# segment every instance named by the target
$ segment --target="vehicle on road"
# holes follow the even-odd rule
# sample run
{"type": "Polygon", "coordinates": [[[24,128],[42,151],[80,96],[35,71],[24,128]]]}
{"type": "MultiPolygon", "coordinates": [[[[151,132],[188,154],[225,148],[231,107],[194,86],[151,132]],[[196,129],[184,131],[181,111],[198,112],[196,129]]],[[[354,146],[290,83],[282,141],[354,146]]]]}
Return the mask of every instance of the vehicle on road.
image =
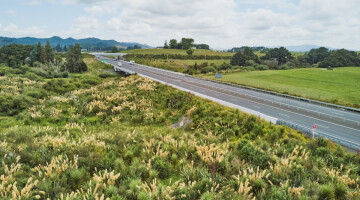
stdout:
{"type": "Polygon", "coordinates": [[[123,63],[119,62],[116,64],[120,67],[123,65],[121,64],[123,63]]]}
{"type": "Polygon", "coordinates": [[[130,65],[134,65],[135,63],[136,62],[132,60],[128,63],[130,63],[130,65]]]}

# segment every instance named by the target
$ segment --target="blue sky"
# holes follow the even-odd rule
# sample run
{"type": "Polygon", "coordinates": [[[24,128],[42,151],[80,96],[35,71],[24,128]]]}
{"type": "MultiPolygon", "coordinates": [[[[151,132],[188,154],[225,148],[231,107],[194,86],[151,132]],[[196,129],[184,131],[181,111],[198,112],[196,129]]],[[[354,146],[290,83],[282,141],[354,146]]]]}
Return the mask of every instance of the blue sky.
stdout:
{"type": "Polygon", "coordinates": [[[240,0],[92,0],[0,0],[0,36],[17,37],[31,36],[36,37],[49,37],[54,36],[79,38],[90,37],[97,37],[103,39],[113,39],[121,41],[145,43],[154,46],[160,46],[167,40],[173,38],[190,37],[194,38],[196,43],[208,43],[212,48],[222,49],[245,45],[256,46],[261,45],[265,46],[296,45],[310,44],[326,46],[337,48],[360,49],[360,4],[359,0],[254,0],[248,1],[240,0]]]}

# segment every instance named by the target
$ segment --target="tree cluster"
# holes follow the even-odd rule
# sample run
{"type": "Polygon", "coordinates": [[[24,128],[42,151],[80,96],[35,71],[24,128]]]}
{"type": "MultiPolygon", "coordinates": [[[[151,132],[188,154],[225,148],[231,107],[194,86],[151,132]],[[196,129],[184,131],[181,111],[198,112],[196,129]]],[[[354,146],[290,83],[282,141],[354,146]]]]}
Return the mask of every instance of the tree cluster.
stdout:
{"type": "Polygon", "coordinates": [[[79,44],[75,44],[75,46],[70,45],[68,51],[66,55],[66,61],[67,59],[66,65],[66,69],[67,71],[72,73],[77,72],[83,72],[87,71],[87,65],[84,63],[83,58],[81,54],[81,47],[79,44]]]}
{"type": "Polygon", "coordinates": [[[192,38],[182,38],[180,42],[178,43],[176,39],[171,39],[168,45],[167,41],[165,41],[163,49],[183,49],[185,50],[190,49],[194,47],[197,49],[208,49],[210,48],[209,45],[205,44],[194,44],[194,39],[192,38]]]}
{"type": "MultiPolygon", "coordinates": [[[[257,52],[258,51],[262,53],[265,53],[270,50],[270,49],[263,46],[260,46],[256,47],[250,47],[253,52],[257,52]]],[[[229,52],[233,52],[235,53],[241,51],[245,51],[243,50],[249,46],[244,46],[240,47],[235,47],[227,51],[229,52]]]]}
{"type": "Polygon", "coordinates": [[[56,52],[67,52],[68,49],[66,45],[65,44],[62,48],[60,44],[57,44],[54,49],[56,52]]]}
{"type": "Polygon", "coordinates": [[[319,63],[319,67],[323,68],[332,67],[336,67],[355,66],[360,66],[360,53],[359,56],[356,52],[352,51],[349,51],[344,49],[340,49],[340,50],[331,51],[328,56],[325,57],[322,62],[319,63]]]}
{"type": "Polygon", "coordinates": [[[4,63],[8,66],[14,68],[19,68],[25,64],[34,67],[41,67],[43,70],[48,69],[53,72],[56,73],[64,72],[65,70],[69,72],[82,72],[87,71],[87,67],[83,60],[81,53],[81,47],[79,44],[75,44],[75,46],[69,46],[66,55],[66,64],[63,58],[63,54],[55,54],[48,40],[44,47],[40,42],[35,46],[15,44],[4,46],[0,49],[0,63],[4,63]],[[57,68],[55,69],[49,69],[51,68],[57,68]]]}
{"type": "Polygon", "coordinates": [[[35,46],[34,47],[30,53],[30,59],[32,64],[36,62],[45,63],[53,62],[54,60],[54,52],[48,40],[45,46],[42,46],[40,42],[35,46]]]}
{"type": "Polygon", "coordinates": [[[0,63],[4,63],[8,66],[13,68],[18,67],[24,64],[25,64],[25,60],[29,55],[33,48],[33,47],[29,45],[12,44],[10,45],[4,46],[1,48],[0,49],[0,63]]]}
{"type": "Polygon", "coordinates": [[[233,66],[245,66],[247,62],[251,62],[252,61],[258,63],[259,61],[258,56],[254,54],[251,48],[249,47],[245,47],[243,51],[238,51],[231,59],[230,65],[231,64],[233,66]]]}
{"type": "Polygon", "coordinates": [[[279,47],[281,48],[276,48],[272,49],[266,53],[266,55],[261,58],[264,60],[276,60],[280,66],[281,65],[282,65],[293,59],[293,58],[290,52],[284,47],[279,47]]]}

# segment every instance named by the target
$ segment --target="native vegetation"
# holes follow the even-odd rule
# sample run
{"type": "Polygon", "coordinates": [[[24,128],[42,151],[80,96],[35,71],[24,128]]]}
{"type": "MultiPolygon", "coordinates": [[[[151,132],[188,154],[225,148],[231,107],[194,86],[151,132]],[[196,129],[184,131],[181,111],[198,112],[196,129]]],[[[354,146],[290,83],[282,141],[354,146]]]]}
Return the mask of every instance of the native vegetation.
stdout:
{"type": "Polygon", "coordinates": [[[2,96],[24,96],[12,104],[23,106],[14,113],[1,109],[0,124],[0,196],[4,199],[166,199],[335,199],[360,199],[360,156],[354,153],[350,153],[344,148],[322,138],[311,140],[294,130],[266,122],[256,117],[217,104],[138,76],[99,78],[100,70],[109,67],[87,55],[84,60],[90,69],[85,73],[70,73],[68,78],[47,78],[39,75],[33,76],[28,74],[34,67],[19,66],[14,68],[6,66],[2,67],[0,91],[2,96]],[[191,119],[190,123],[181,128],[174,129],[170,126],[184,117],[191,119]],[[18,69],[29,69],[22,74],[18,69]],[[25,104],[30,97],[34,97],[31,102],[25,104]],[[33,94],[26,93],[35,90],[33,94]]]}

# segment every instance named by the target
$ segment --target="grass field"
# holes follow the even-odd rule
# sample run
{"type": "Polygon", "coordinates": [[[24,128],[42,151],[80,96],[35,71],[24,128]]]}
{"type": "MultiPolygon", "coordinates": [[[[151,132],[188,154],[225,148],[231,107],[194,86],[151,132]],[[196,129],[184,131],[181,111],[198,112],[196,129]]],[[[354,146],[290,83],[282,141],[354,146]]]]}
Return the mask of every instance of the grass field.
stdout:
{"type": "MultiPolygon", "coordinates": [[[[174,54],[187,55],[186,50],[174,49],[135,49],[133,50],[128,50],[120,52],[123,53],[142,54],[174,54]]],[[[228,52],[221,52],[209,50],[199,49],[195,49],[193,55],[200,55],[219,56],[230,56],[234,55],[234,53],[228,52]]]]}
{"type": "MultiPolygon", "coordinates": [[[[313,99],[359,108],[360,106],[360,67],[345,67],[343,68],[336,68],[331,71],[325,69],[313,68],[286,70],[274,70],[262,71],[242,72],[224,75],[222,80],[241,84],[295,95],[313,99]]],[[[212,78],[212,76],[207,76],[207,78],[212,78]]]]}

